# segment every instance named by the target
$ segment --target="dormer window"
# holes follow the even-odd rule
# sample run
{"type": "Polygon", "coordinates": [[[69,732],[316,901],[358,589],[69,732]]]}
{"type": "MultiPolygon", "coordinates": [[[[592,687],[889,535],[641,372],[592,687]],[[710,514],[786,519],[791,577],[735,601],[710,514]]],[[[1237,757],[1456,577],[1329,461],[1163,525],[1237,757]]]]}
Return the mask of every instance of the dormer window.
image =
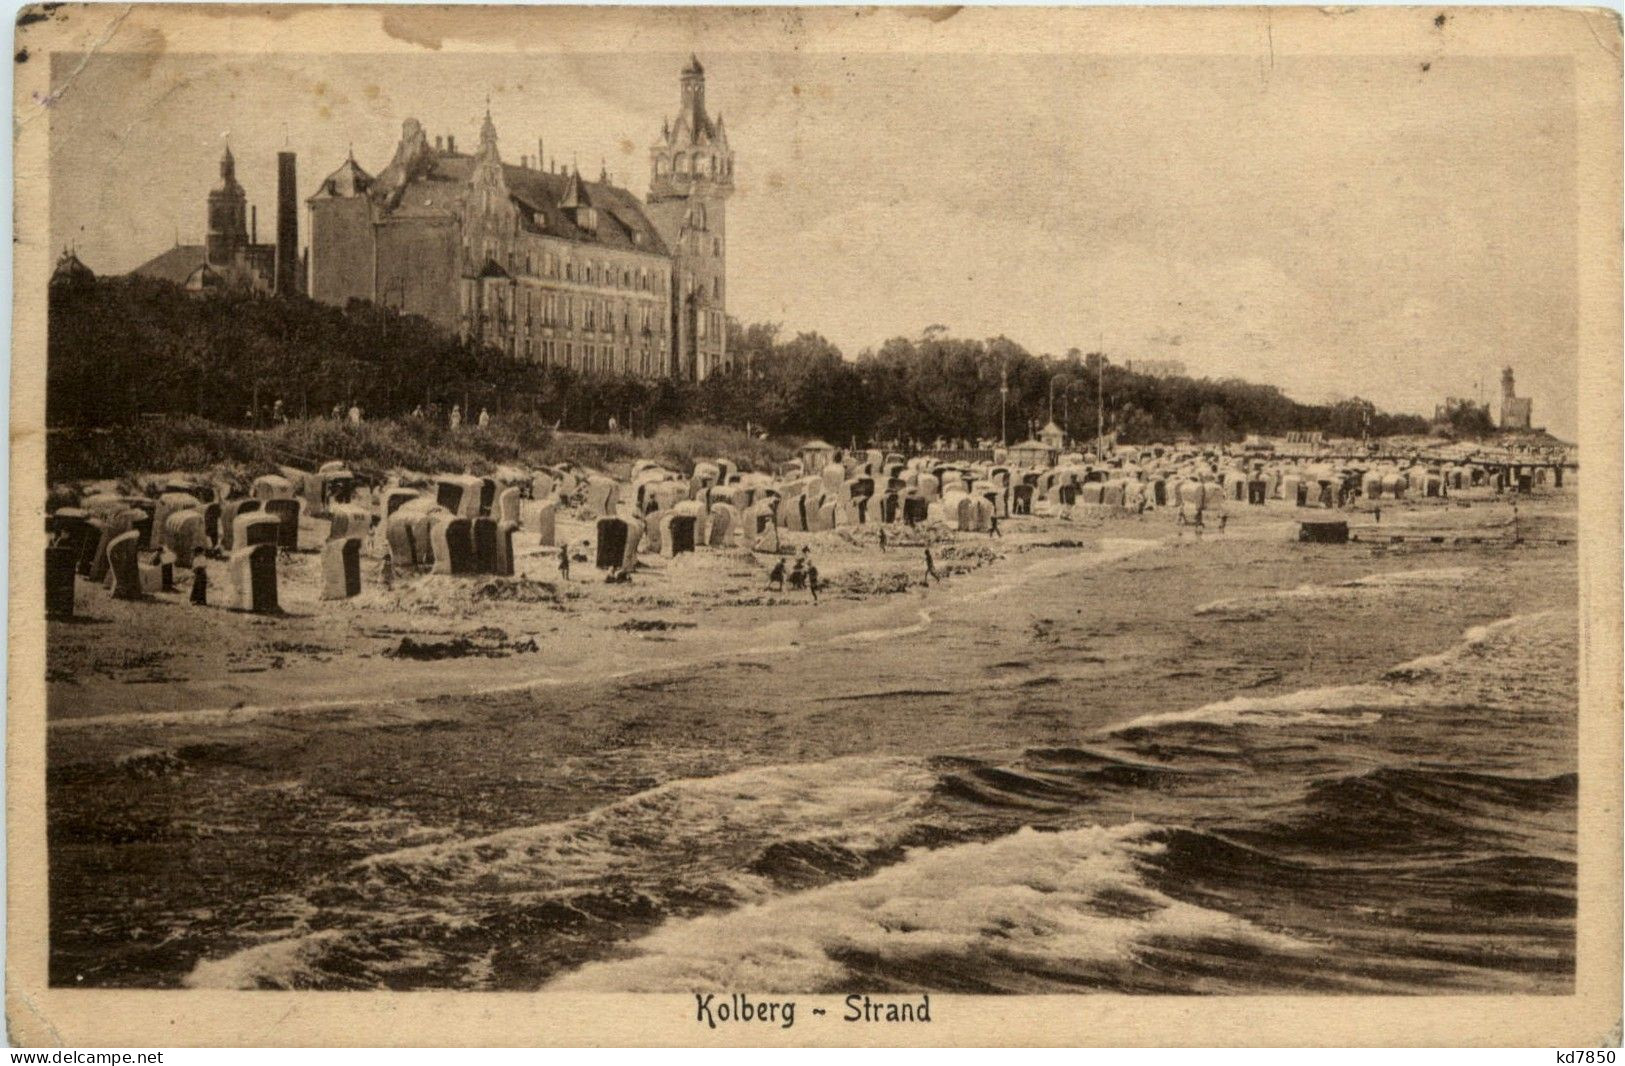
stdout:
{"type": "Polygon", "coordinates": [[[576,210],[575,220],[578,227],[590,233],[595,233],[597,226],[596,209],[589,207],[581,207],[576,210]]]}

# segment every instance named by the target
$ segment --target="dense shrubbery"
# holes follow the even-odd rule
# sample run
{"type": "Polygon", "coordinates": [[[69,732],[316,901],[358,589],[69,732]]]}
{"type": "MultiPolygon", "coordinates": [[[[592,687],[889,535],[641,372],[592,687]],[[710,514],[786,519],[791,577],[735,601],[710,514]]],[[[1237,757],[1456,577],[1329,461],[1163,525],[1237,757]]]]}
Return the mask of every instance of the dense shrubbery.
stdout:
{"type": "MultiPolygon", "coordinates": [[[[47,419],[52,427],[94,428],[129,425],[144,415],[196,416],[226,425],[265,424],[276,399],[299,425],[272,435],[278,451],[343,458],[366,455],[385,465],[433,466],[444,455],[473,455],[481,462],[505,461],[562,442],[547,431],[604,431],[612,420],[642,439],[662,428],[706,423],[779,435],[822,436],[835,443],[925,444],[941,439],[972,441],[1000,436],[1002,384],[1007,439],[1025,439],[1053,415],[1076,438],[1094,436],[1098,396],[1107,430],[1132,443],[1189,436],[1209,441],[1234,440],[1244,434],[1312,430],[1350,436],[1424,432],[1422,418],[1384,415],[1359,399],[1331,406],[1301,404],[1262,384],[1139,375],[1074,350],[1061,357],[1034,355],[1007,338],[967,341],[934,326],[916,338],[896,338],[851,360],[816,333],[781,339],[777,326],[730,324],[730,345],[741,370],[697,383],[596,376],[513,361],[491,349],[470,348],[424,321],[361,303],[342,311],[305,300],[269,300],[236,293],[194,299],[166,282],[115,276],[51,293],[47,419]],[[463,407],[466,428],[484,408],[500,423],[470,451],[445,425],[452,405],[463,407]],[[319,416],[357,404],[369,419],[361,434],[343,430],[319,416]],[[409,432],[377,425],[384,415],[400,419],[421,408],[427,423],[409,432]]],[[[688,428],[666,438],[676,452],[716,453],[720,448],[700,447],[701,430],[688,428]]],[[[220,455],[225,442],[210,428],[196,450],[220,455]]],[[[84,456],[98,447],[93,439],[75,445],[84,456]]]]}
{"type": "Polygon", "coordinates": [[[110,427],[52,429],[47,450],[47,476],[50,483],[182,470],[214,470],[241,482],[284,465],[312,468],[326,460],[339,459],[365,473],[377,475],[396,467],[425,472],[465,471],[483,474],[504,463],[538,466],[569,462],[598,469],[644,457],[678,469],[689,469],[695,460],[727,456],[749,469],[768,469],[794,453],[787,443],[760,440],[735,430],[706,425],[663,428],[646,437],[591,435],[550,431],[531,418],[496,417],[485,430],[465,426],[455,431],[423,419],[378,420],[354,426],[327,418],[297,420],[262,431],[225,426],[193,415],[141,419],[110,427]]]}

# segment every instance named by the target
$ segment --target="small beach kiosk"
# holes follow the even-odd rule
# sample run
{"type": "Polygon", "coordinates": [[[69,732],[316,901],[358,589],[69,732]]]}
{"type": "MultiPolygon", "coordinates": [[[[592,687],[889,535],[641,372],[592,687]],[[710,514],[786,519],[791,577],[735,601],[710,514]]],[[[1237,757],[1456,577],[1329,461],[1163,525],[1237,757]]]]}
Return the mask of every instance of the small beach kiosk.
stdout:
{"type": "Polygon", "coordinates": [[[1053,447],[1041,440],[1033,439],[1012,446],[1008,449],[1007,460],[1010,466],[1029,468],[1048,468],[1055,464],[1059,451],[1058,447],[1053,447]]]}
{"type": "Polygon", "coordinates": [[[829,465],[835,462],[836,448],[820,439],[815,439],[801,446],[798,452],[804,471],[814,474],[821,472],[829,465]]]}

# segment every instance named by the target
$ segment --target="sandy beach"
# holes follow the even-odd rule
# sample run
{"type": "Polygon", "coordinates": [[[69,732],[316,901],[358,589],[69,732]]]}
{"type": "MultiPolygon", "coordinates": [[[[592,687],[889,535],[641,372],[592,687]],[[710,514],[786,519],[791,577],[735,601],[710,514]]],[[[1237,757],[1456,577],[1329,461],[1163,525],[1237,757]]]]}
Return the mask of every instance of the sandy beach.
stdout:
{"type": "MultiPolygon", "coordinates": [[[[350,874],[380,856],[553,828],[574,836],[594,818],[742,775],[900,759],[913,770],[1079,746],[1088,736],[1145,718],[1379,681],[1397,665],[1452,649],[1470,628],[1552,611],[1571,620],[1577,591],[1571,493],[1522,501],[1523,546],[1508,545],[1512,509],[1503,499],[1408,501],[1352,518],[1357,533],[1420,533],[1402,543],[1296,544],[1295,508],[1232,506],[1225,532],[1181,529],[1169,511],[1137,517],[1011,518],[1002,537],[893,529],[884,555],[870,527],[786,536],[787,548],[808,544],[827,584],[820,597],[766,591],[768,559],[737,548],[644,560],[630,585],[608,585],[584,562],[561,582],[555,552],[521,542],[516,579],[408,577],[344,603],[316,601],[310,555],[292,555],[283,573],[285,617],[263,617],[185,604],[184,592],[129,604],[81,587],[78,619],[51,623],[49,762],[54,981],[105,985],[196,982],[309,987],[459,985],[528,988],[617,951],[664,923],[740,905],[732,873],[661,891],[626,888],[604,868],[583,877],[596,904],[570,903],[574,916],[483,906],[465,890],[383,909],[350,874]],[[253,951],[345,932],[346,902],[411,926],[444,905],[463,913],[422,943],[473,935],[479,950],[351,949],[318,965],[253,951]],[[427,661],[397,655],[404,638],[475,651],[427,661]],[[929,536],[946,581],[925,586],[920,538],[929,536]]],[[[870,876],[916,848],[982,836],[967,822],[940,840],[918,827],[842,850],[857,857],[764,876],[782,892],[870,876]]],[[[697,847],[688,860],[757,869],[791,845],[760,827],[727,845],[697,847]]],[[[833,826],[878,814],[830,785],[773,816],[833,826]]],[[[629,828],[612,851],[635,852],[648,841],[629,828]]],[[[715,821],[719,813],[683,809],[663,815],[715,821]]],[[[842,770],[861,793],[866,772],[842,770]]],[[[560,526],[578,544],[587,526],[560,526]]]]}

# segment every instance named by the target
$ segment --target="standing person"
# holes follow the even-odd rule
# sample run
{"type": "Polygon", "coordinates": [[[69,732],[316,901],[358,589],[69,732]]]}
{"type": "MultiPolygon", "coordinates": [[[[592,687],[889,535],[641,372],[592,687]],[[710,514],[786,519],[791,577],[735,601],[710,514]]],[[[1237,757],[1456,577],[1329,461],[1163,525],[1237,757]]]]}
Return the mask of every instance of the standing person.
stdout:
{"type": "Polygon", "coordinates": [[[568,581],[570,577],[570,559],[567,548],[562,545],[559,549],[558,560],[558,569],[562,580],[568,581]]]}
{"type": "Polygon", "coordinates": [[[462,420],[462,414],[460,405],[454,405],[449,416],[449,428],[454,431],[460,428],[462,420]]]}
{"type": "Polygon", "coordinates": [[[812,597],[813,602],[816,604],[818,600],[818,571],[815,565],[809,563],[807,574],[807,585],[812,597]]]}
{"type": "Polygon", "coordinates": [[[1374,517],[1376,523],[1380,524],[1381,520],[1381,508],[1380,504],[1377,504],[1374,509],[1374,517]]]}
{"type": "Polygon", "coordinates": [[[999,520],[997,515],[991,516],[989,531],[990,539],[994,537],[1002,538],[1002,533],[999,526],[999,520]]]}
{"type": "Polygon", "coordinates": [[[927,579],[927,585],[933,579],[940,583],[941,579],[934,565],[934,559],[929,547],[925,547],[924,556],[927,579]]]}
{"type": "Polygon", "coordinates": [[[482,407],[478,417],[478,426],[482,431],[488,429],[490,422],[490,417],[487,409],[482,407]]]}
{"type": "Polygon", "coordinates": [[[1225,530],[1227,522],[1227,513],[1221,512],[1219,519],[1219,530],[1222,534],[1225,530]]]}
{"type": "Polygon", "coordinates": [[[272,408],[272,420],[273,424],[279,425],[286,422],[286,418],[283,399],[279,398],[274,401],[272,408]]]}
{"type": "Polygon", "coordinates": [[[393,589],[394,571],[392,553],[386,550],[382,556],[380,564],[380,583],[385,590],[393,589]]]}
{"type": "Polygon", "coordinates": [[[879,547],[881,552],[884,553],[887,549],[887,534],[885,529],[881,528],[879,531],[879,547]]]}
{"type": "Polygon", "coordinates": [[[362,420],[362,412],[358,405],[352,404],[349,409],[348,414],[348,419],[351,425],[359,425],[362,420]]]}
{"type": "Polygon", "coordinates": [[[789,582],[790,588],[799,590],[804,587],[805,581],[805,559],[797,557],[789,577],[789,582]]]}
{"type": "Polygon", "coordinates": [[[768,584],[769,589],[784,592],[785,568],[783,560],[779,558],[770,572],[768,584]]]}
{"type": "Polygon", "coordinates": [[[191,605],[207,606],[207,595],[208,579],[204,549],[196,546],[193,551],[191,562],[192,574],[192,586],[190,600],[191,605]]]}

